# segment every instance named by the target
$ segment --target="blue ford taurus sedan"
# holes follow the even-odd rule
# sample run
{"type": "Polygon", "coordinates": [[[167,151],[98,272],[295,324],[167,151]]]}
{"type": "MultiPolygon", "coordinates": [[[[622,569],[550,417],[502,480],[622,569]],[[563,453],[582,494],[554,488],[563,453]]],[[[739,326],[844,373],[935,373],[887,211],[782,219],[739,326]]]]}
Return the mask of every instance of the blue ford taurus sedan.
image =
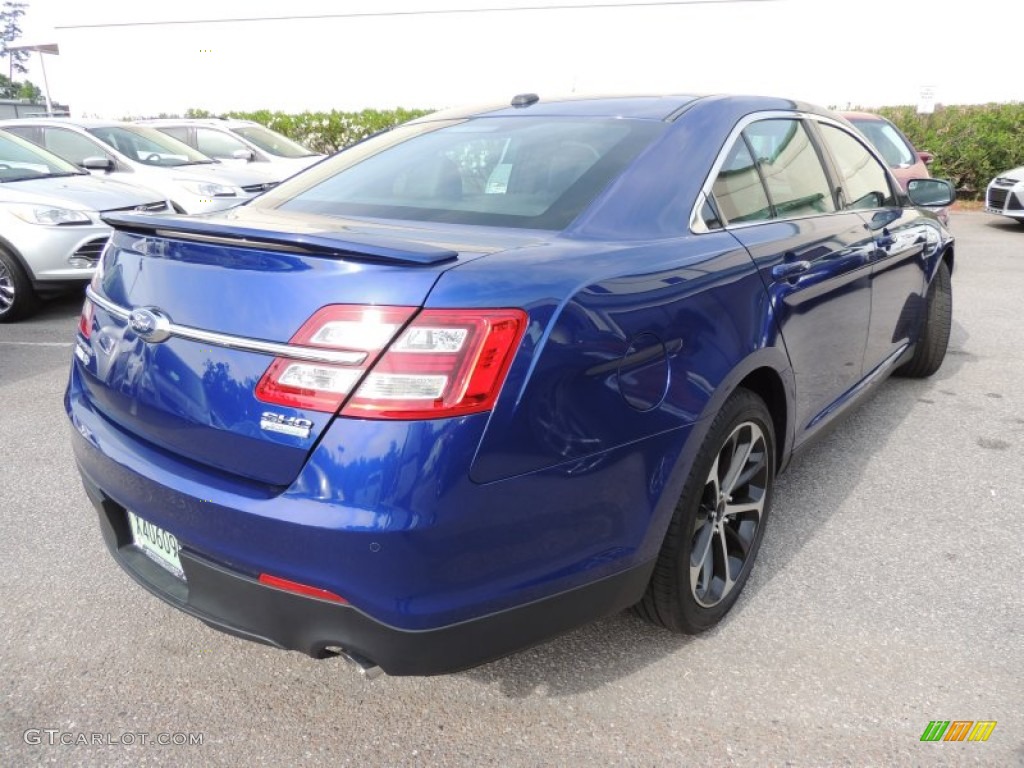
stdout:
{"type": "Polygon", "coordinates": [[[237,209],[199,217],[107,215],[114,231],[84,305],[66,397],[77,462],[111,554],[141,585],[182,610],[225,632],[318,657],[342,655],[369,669],[398,675],[448,672],[492,660],[627,606],[673,632],[697,633],[717,623],[737,601],[765,534],[776,476],[794,453],[891,373],[929,376],[943,361],[950,328],[954,241],[929,210],[951,203],[951,186],[940,180],[913,181],[905,194],[874,151],[846,121],[816,107],[775,98],[710,96],[545,101],[524,93],[507,106],[432,114],[348,149],[237,209]]]}

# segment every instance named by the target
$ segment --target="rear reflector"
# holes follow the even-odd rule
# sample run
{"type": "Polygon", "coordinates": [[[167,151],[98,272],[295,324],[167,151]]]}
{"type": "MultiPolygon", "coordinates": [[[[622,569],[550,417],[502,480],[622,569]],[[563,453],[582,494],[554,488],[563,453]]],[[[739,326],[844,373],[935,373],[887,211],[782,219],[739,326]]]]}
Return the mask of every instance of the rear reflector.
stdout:
{"type": "Polygon", "coordinates": [[[93,322],[93,304],[89,299],[85,299],[80,317],[78,329],[80,334],[86,339],[90,339],[93,322]]]}
{"type": "Polygon", "coordinates": [[[349,602],[333,592],[277,577],[269,574],[261,573],[258,579],[259,583],[305,596],[346,604],[349,602]]]}
{"type": "Polygon", "coordinates": [[[382,419],[424,419],[448,417],[486,411],[492,409],[527,324],[527,314],[520,309],[422,310],[410,321],[417,309],[409,307],[371,307],[333,305],[317,311],[290,340],[293,344],[367,353],[359,365],[339,365],[304,362],[281,357],[275,359],[256,386],[256,396],[264,402],[326,412],[340,411],[343,416],[382,419]]]}

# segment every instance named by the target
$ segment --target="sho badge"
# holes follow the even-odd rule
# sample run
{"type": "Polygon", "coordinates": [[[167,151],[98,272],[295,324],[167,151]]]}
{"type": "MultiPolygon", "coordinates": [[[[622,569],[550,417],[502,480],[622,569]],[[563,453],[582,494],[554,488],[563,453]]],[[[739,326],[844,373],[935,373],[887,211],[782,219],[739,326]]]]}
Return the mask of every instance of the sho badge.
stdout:
{"type": "Polygon", "coordinates": [[[265,412],[261,414],[260,426],[263,430],[280,433],[302,438],[309,438],[313,425],[313,421],[297,417],[289,417],[271,412],[265,412]]]}

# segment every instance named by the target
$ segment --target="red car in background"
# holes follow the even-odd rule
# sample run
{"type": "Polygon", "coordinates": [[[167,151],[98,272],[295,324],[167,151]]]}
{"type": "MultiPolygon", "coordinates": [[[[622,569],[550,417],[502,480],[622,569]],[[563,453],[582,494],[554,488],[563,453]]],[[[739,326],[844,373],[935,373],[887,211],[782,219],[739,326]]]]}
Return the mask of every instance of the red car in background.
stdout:
{"type": "MultiPolygon", "coordinates": [[[[905,135],[891,122],[877,114],[864,112],[841,112],[842,116],[854,125],[871,143],[877,150],[905,191],[909,180],[917,178],[930,178],[928,167],[935,157],[930,152],[917,150],[905,135]]],[[[948,207],[935,211],[944,224],[948,226],[949,222],[948,207]]]]}

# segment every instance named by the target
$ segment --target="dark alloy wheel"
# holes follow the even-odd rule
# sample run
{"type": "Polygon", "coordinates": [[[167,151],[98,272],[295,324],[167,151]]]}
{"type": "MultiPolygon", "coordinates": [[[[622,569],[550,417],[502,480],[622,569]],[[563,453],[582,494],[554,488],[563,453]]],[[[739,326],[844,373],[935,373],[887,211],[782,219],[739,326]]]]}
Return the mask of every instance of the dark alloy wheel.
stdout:
{"type": "Polygon", "coordinates": [[[749,575],[760,546],[769,512],[775,477],[776,455],[772,417],[763,400],[749,390],[739,389],[729,398],[713,422],[695,460],[670,524],[647,593],[634,610],[643,618],[677,632],[694,633],[706,630],[718,622],[735,603],[749,575]]]}
{"type": "Polygon", "coordinates": [[[699,509],[694,519],[690,553],[690,588],[697,605],[707,608],[717,605],[731,593],[752,558],[752,548],[763,517],[769,482],[768,451],[765,435],[754,421],[745,421],[735,428],[716,457],[705,484],[699,509]]]}

